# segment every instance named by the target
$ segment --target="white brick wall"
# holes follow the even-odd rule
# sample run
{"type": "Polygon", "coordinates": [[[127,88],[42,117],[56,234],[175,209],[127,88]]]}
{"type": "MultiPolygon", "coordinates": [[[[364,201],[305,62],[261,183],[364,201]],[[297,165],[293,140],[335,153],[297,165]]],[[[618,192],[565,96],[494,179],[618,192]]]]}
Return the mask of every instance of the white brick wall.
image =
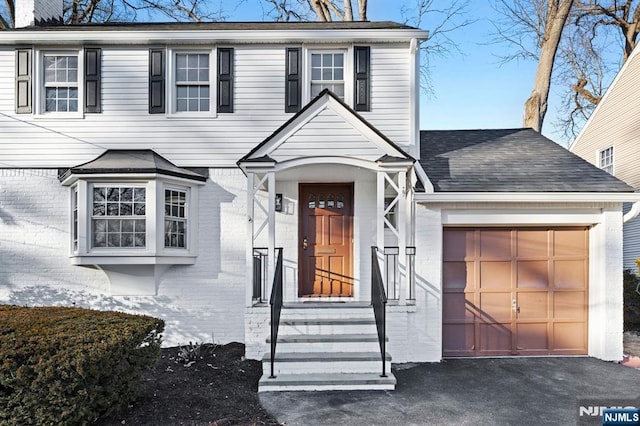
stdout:
{"type": "Polygon", "coordinates": [[[70,244],[69,223],[69,190],[58,183],[56,170],[5,170],[0,170],[0,302],[22,305],[74,305],[102,309],[112,309],[156,316],[166,321],[164,344],[170,346],[186,343],[190,341],[226,343],[232,341],[244,341],[245,247],[246,179],[239,169],[210,170],[211,177],[206,186],[200,189],[199,237],[199,255],[195,265],[171,267],[162,277],[156,296],[108,296],[109,284],[105,274],[92,268],[72,266],[68,257],[70,244]]]}

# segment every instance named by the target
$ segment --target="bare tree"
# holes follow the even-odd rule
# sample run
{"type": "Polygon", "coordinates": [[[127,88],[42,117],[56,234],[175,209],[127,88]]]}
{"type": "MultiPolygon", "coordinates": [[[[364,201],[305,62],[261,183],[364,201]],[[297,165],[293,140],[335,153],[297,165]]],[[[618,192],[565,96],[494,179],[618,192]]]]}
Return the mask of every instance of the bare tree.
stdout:
{"type": "MultiPolygon", "coordinates": [[[[206,0],[64,0],[64,23],[73,24],[119,21],[126,22],[147,21],[158,17],[178,21],[191,21],[198,22],[204,20],[220,20],[224,17],[220,11],[212,11],[206,0]]],[[[12,29],[15,19],[15,0],[4,0],[4,4],[0,8],[0,30],[12,29]]]]}
{"type": "Polygon", "coordinates": [[[565,26],[573,5],[574,0],[499,0],[496,4],[496,9],[505,19],[496,25],[498,40],[508,42],[516,47],[516,53],[502,59],[507,60],[519,58],[531,58],[536,59],[538,63],[531,93],[524,106],[523,126],[540,131],[543,125],[548,106],[548,100],[556,56],[565,26]]]}
{"type": "Polygon", "coordinates": [[[279,21],[285,21],[296,20],[303,21],[314,20],[323,22],[340,21],[367,21],[367,0],[345,0],[340,1],[334,0],[262,0],[272,7],[268,14],[279,21]],[[357,8],[358,14],[354,16],[353,9],[353,2],[357,2],[357,8]]]}

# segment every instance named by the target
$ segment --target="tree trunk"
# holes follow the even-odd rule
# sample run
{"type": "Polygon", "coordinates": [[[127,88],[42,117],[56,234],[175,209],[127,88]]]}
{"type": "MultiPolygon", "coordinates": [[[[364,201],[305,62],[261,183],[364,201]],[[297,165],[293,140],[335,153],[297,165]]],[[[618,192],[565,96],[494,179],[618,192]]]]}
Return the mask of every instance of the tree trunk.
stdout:
{"type": "Polygon", "coordinates": [[[367,21],[367,0],[358,0],[358,12],[359,20],[362,21],[367,21]]]}
{"type": "Polygon", "coordinates": [[[524,112],[523,126],[532,128],[537,131],[541,131],[547,109],[549,93],[554,62],[563,30],[573,4],[573,0],[548,0],[544,36],[541,42],[539,59],[532,91],[530,96],[525,103],[524,112]]]}

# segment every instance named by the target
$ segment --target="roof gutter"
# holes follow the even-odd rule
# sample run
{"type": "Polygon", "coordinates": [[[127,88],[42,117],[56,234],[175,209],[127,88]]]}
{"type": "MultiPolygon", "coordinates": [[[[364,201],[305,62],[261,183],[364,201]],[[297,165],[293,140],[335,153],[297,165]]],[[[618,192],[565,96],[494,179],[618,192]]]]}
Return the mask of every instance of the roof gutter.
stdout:
{"type": "Polygon", "coordinates": [[[637,217],[640,213],[640,201],[637,201],[633,203],[632,207],[629,212],[626,213],[623,217],[623,223],[626,223],[631,220],[637,217]]]}
{"type": "MultiPolygon", "coordinates": [[[[635,215],[640,213],[640,192],[536,192],[437,192],[435,193],[417,193],[413,196],[416,202],[425,203],[450,203],[455,202],[478,203],[548,203],[552,202],[561,203],[592,203],[613,202],[617,203],[628,202],[633,202],[638,211],[635,215]]],[[[633,210],[626,214],[631,216],[633,210]]]]}

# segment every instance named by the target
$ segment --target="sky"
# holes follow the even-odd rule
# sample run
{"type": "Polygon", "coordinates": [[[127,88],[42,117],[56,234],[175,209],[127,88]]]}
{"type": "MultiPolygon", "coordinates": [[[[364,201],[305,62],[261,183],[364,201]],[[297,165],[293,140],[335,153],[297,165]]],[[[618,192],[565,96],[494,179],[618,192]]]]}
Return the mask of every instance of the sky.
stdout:
{"type": "MultiPolygon", "coordinates": [[[[452,33],[451,37],[460,50],[442,58],[432,58],[431,80],[435,93],[430,95],[422,93],[420,99],[420,124],[422,130],[439,129],[464,129],[517,128],[522,127],[523,106],[531,91],[536,65],[534,61],[514,61],[503,64],[499,57],[510,51],[506,44],[492,43],[493,19],[496,15],[489,0],[470,0],[467,10],[467,18],[473,20],[472,24],[452,33]]],[[[369,0],[368,19],[372,21],[387,21],[406,22],[400,11],[400,3],[411,4],[411,0],[369,0]]],[[[235,10],[225,9],[229,21],[255,21],[264,20],[263,9],[258,0],[245,0],[235,10]]],[[[568,146],[568,141],[553,124],[557,119],[559,100],[558,94],[552,91],[542,133],[563,146],[568,146]]],[[[427,21],[420,27],[429,30],[431,22],[427,21]]]]}

